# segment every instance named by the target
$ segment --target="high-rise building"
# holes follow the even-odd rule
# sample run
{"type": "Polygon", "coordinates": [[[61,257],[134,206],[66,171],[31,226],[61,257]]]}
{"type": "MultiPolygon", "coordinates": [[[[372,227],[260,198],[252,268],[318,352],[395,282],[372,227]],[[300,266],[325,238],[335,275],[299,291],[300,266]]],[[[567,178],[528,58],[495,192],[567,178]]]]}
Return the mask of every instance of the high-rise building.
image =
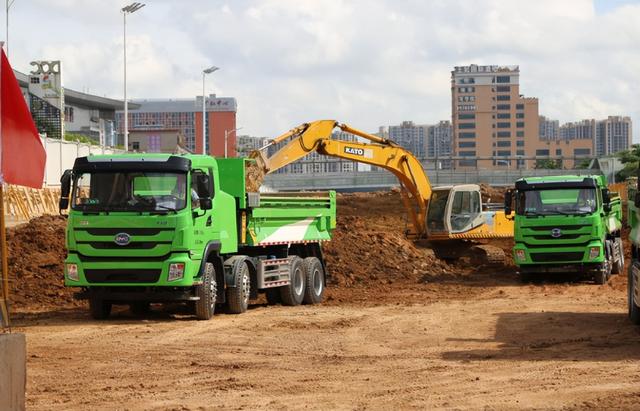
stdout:
{"type": "Polygon", "coordinates": [[[389,139],[397,143],[414,154],[418,159],[422,159],[426,157],[426,134],[427,126],[423,125],[417,125],[410,121],[403,121],[400,125],[394,126],[389,126],[388,133],[389,139]]]}
{"type": "Polygon", "coordinates": [[[524,159],[515,162],[507,157],[523,156],[531,153],[539,136],[538,98],[526,98],[520,94],[519,83],[519,66],[480,66],[473,64],[468,66],[456,66],[451,73],[453,144],[453,154],[462,157],[494,157],[489,160],[477,160],[473,159],[457,161],[457,167],[500,168],[528,167],[524,159]]]}
{"type": "Polygon", "coordinates": [[[438,169],[451,168],[451,161],[444,158],[452,155],[452,124],[448,121],[441,121],[437,124],[427,126],[427,131],[426,146],[427,157],[436,159],[436,163],[435,167],[438,169]]]}
{"type": "MultiPolygon", "coordinates": [[[[137,130],[147,130],[148,138],[155,138],[154,130],[178,130],[179,135],[183,138],[188,149],[196,153],[202,153],[202,97],[198,96],[194,99],[150,99],[132,100],[138,107],[129,110],[129,132],[137,130]]],[[[236,156],[236,137],[235,133],[237,104],[235,98],[211,95],[206,98],[206,115],[207,119],[206,136],[207,153],[221,157],[225,157],[225,145],[227,150],[227,156],[232,157],[236,156]]],[[[124,131],[124,112],[119,110],[116,114],[116,127],[118,134],[122,135],[124,131]]]]}
{"type": "Polygon", "coordinates": [[[595,141],[596,137],[596,121],[592,119],[587,119],[579,121],[566,123],[559,127],[558,140],[567,140],[586,139],[595,141]]]}
{"type": "Polygon", "coordinates": [[[257,150],[263,147],[271,140],[267,137],[256,137],[245,135],[239,135],[236,140],[236,152],[239,157],[245,157],[249,155],[252,151],[257,150]]]}
{"type": "Polygon", "coordinates": [[[549,119],[544,116],[540,115],[539,118],[539,138],[542,140],[554,140],[558,139],[560,126],[559,125],[559,120],[555,120],[549,119]]]}
{"type": "Polygon", "coordinates": [[[596,137],[596,153],[600,155],[610,155],[630,148],[632,144],[632,123],[630,117],[614,116],[610,116],[606,119],[598,122],[596,137]]]}

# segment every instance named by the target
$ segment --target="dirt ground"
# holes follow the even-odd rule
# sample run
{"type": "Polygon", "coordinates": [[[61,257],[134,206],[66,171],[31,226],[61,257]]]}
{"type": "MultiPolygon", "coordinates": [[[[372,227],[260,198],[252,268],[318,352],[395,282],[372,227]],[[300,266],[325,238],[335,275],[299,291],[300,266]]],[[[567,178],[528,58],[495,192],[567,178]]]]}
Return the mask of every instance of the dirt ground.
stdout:
{"type": "MultiPolygon", "coordinates": [[[[566,277],[548,277],[531,284],[520,284],[510,263],[501,268],[474,267],[464,260],[451,265],[435,258],[431,250],[414,246],[401,236],[405,225],[397,193],[343,195],[339,197],[339,229],[324,251],[333,278],[325,303],[318,306],[283,307],[267,305],[261,300],[243,315],[219,314],[209,322],[196,321],[179,307],[156,307],[147,317],[135,318],[123,306],[107,321],[91,321],[85,308],[63,298],[56,304],[48,298],[39,299],[35,284],[21,292],[23,302],[15,304],[14,329],[28,335],[28,383],[27,402],[30,409],[150,409],[154,410],[263,409],[640,409],[640,330],[626,319],[626,277],[614,276],[608,285],[599,286],[566,277]]],[[[34,267],[26,270],[35,279],[52,269],[34,267]]],[[[509,242],[498,244],[508,250],[509,242]]],[[[53,263],[43,258],[45,266],[53,263]]]]}

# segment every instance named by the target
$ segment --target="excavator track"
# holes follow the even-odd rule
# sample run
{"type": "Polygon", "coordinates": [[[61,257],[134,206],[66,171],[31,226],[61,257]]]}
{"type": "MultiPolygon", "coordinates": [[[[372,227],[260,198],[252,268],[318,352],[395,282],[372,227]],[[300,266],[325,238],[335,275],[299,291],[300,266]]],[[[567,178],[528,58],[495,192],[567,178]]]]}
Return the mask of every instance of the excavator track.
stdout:
{"type": "Polygon", "coordinates": [[[480,265],[484,265],[494,267],[500,266],[504,266],[506,262],[506,256],[504,251],[502,248],[486,244],[481,244],[472,246],[472,263],[480,265]]]}

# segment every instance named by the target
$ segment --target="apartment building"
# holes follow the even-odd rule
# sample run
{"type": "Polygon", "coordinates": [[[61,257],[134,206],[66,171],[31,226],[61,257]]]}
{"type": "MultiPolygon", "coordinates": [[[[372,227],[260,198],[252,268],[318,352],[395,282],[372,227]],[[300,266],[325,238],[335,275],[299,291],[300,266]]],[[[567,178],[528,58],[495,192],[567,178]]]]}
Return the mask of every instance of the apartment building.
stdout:
{"type": "Polygon", "coordinates": [[[529,168],[533,166],[533,162],[522,159],[515,160],[508,157],[532,155],[539,137],[538,98],[527,98],[520,94],[519,80],[520,74],[519,66],[474,65],[456,66],[451,74],[453,142],[452,150],[454,155],[462,157],[470,157],[470,160],[457,160],[455,167],[500,168],[529,168]],[[494,157],[490,159],[477,160],[472,157],[494,157]]]}
{"type": "Polygon", "coordinates": [[[404,121],[399,125],[389,126],[388,131],[389,139],[397,143],[414,154],[415,157],[422,159],[426,157],[426,138],[428,126],[415,124],[411,121],[404,121]]]}

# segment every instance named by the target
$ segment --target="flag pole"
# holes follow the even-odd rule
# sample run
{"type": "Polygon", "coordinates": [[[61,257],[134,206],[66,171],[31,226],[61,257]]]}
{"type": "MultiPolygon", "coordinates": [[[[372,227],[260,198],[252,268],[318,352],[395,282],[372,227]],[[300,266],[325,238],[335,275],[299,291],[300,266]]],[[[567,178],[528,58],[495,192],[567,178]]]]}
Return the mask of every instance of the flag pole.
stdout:
{"type": "Polygon", "coordinates": [[[0,184],[0,245],[1,259],[2,281],[2,295],[0,299],[0,326],[6,327],[10,327],[10,323],[7,303],[8,305],[9,291],[8,266],[7,252],[6,231],[5,217],[4,196],[4,191],[3,184],[0,184]]]}

